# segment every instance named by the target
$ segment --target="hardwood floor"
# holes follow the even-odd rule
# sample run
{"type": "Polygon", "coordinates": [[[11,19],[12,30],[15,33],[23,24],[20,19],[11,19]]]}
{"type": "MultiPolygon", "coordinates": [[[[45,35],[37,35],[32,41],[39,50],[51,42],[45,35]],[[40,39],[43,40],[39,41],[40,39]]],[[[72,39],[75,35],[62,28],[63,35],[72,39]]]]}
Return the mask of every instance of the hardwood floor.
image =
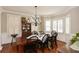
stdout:
{"type": "MultiPolygon", "coordinates": [[[[2,51],[0,52],[5,53],[23,53],[23,49],[22,46],[18,48],[20,49],[19,52],[17,46],[14,42],[11,46],[11,44],[4,44],[3,47],[2,51]]],[[[64,46],[65,48],[65,43],[60,41],[57,41],[58,47],[54,47],[52,50],[52,48],[48,49],[49,48],[44,48],[44,53],[58,53],[60,49],[61,50],[64,46]]],[[[37,53],[42,53],[42,49],[36,49],[37,51],[37,53]]]]}

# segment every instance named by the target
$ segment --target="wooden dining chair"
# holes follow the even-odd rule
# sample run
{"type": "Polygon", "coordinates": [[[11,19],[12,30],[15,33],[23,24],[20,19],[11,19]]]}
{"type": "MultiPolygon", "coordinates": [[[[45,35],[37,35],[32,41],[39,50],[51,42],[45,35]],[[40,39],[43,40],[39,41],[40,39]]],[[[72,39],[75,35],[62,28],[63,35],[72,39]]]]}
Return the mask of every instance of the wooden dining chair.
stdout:
{"type": "Polygon", "coordinates": [[[51,39],[50,40],[52,49],[55,45],[57,48],[57,39],[58,33],[53,31],[51,33],[51,38],[50,36],[51,39]]]}
{"type": "Polygon", "coordinates": [[[50,38],[49,34],[45,34],[43,38],[42,37],[42,41],[43,47],[47,47],[48,49],[48,46],[49,36],[50,38]]]}
{"type": "Polygon", "coordinates": [[[25,52],[31,53],[35,53],[36,52],[35,48],[36,50],[36,43],[35,43],[38,39],[38,37],[36,36],[34,36],[32,37],[27,40],[27,44],[25,46],[25,52]]]}
{"type": "Polygon", "coordinates": [[[37,50],[38,49],[42,49],[42,52],[44,52],[44,48],[48,48],[49,35],[50,34],[45,34],[42,39],[42,41],[40,40],[35,41],[36,45],[37,50]]]}
{"type": "Polygon", "coordinates": [[[49,43],[48,45],[49,40],[49,36],[50,38],[49,34],[45,34],[43,38],[42,39],[42,45],[41,43],[42,52],[44,52],[44,48],[49,48],[49,43]]]}
{"type": "Polygon", "coordinates": [[[38,32],[37,31],[33,31],[32,34],[34,35],[38,35],[38,32]]]}

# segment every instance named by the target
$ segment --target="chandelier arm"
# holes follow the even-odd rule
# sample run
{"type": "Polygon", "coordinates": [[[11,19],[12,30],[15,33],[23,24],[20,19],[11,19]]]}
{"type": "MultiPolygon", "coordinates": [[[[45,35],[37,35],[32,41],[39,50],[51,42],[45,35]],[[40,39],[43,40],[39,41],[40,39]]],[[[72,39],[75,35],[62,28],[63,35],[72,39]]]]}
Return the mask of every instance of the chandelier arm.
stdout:
{"type": "Polygon", "coordinates": [[[31,18],[35,21],[35,26],[37,26],[39,22],[39,18],[37,14],[37,6],[35,6],[35,16],[31,18]]]}

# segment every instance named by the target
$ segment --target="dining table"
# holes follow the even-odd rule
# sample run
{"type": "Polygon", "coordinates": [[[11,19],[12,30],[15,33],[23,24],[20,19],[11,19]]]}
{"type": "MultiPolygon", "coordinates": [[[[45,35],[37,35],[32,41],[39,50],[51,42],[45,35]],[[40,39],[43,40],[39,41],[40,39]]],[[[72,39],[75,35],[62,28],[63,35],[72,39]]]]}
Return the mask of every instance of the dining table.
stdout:
{"type": "Polygon", "coordinates": [[[35,41],[38,37],[38,41],[39,40],[43,41],[42,40],[45,34],[41,35],[33,35],[35,34],[31,35],[25,38],[28,40],[31,38],[34,39],[35,41]],[[37,38],[35,38],[36,36],[37,38]],[[34,38],[32,38],[32,37],[33,37],[34,38]]]}

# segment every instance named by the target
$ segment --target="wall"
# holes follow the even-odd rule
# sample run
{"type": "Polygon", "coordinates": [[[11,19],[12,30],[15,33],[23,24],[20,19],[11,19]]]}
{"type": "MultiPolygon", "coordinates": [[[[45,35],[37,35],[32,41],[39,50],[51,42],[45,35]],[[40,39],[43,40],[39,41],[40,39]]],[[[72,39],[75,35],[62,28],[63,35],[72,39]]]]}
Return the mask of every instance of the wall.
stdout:
{"type": "Polygon", "coordinates": [[[1,35],[1,10],[0,12],[0,37],[1,35]]]}
{"type": "Polygon", "coordinates": [[[2,43],[1,32],[1,13],[2,13],[0,9],[0,50],[2,50],[2,45],[1,47],[2,43]]]}
{"type": "Polygon", "coordinates": [[[1,11],[0,13],[0,47],[1,45],[1,11]]]}
{"type": "MultiPolygon", "coordinates": [[[[18,23],[18,20],[21,19],[21,17],[26,17],[27,18],[27,16],[24,16],[20,14],[20,15],[19,14],[15,14],[14,13],[12,14],[12,13],[6,13],[6,12],[2,12],[1,19],[3,20],[1,21],[1,33],[2,33],[1,39],[2,38],[2,44],[11,43],[12,37],[11,37],[11,34],[8,32],[8,28],[7,25],[11,25],[9,24],[9,21],[7,21],[11,19],[12,20],[11,23],[15,22],[15,19],[17,23],[18,23]],[[14,21],[13,20],[14,19],[14,21]]],[[[41,30],[41,26],[38,26],[38,29],[37,29],[39,31],[41,30]]],[[[34,30],[36,30],[35,27],[34,27],[34,30]]],[[[33,24],[32,26],[34,26],[33,24]]],[[[18,25],[18,24],[17,24],[18,25]]],[[[20,25],[21,26],[21,25],[20,25]]],[[[15,26],[16,27],[16,26],[15,26]]],[[[13,29],[12,29],[13,30],[13,29]]],[[[13,32],[13,31],[12,31],[13,32]]],[[[17,32],[18,32],[18,31],[17,32]]],[[[21,36],[21,35],[20,35],[21,36]]]]}
{"type": "Polygon", "coordinates": [[[74,9],[73,8],[70,12],[71,20],[71,33],[74,33],[79,32],[79,26],[78,28],[79,22],[79,7],[78,7],[74,9]]]}
{"type": "Polygon", "coordinates": [[[0,51],[2,48],[1,44],[2,44],[1,32],[1,20],[2,8],[0,6],[0,51]]]}
{"type": "Polygon", "coordinates": [[[2,44],[8,43],[11,42],[11,38],[12,40],[11,36],[7,33],[7,13],[2,12],[1,17],[1,34],[2,44]]]}
{"type": "Polygon", "coordinates": [[[1,33],[7,33],[7,14],[6,13],[2,13],[1,16],[1,20],[2,18],[1,23],[1,33]]]}
{"type": "MultiPolygon", "coordinates": [[[[57,38],[58,38],[58,40],[60,40],[60,41],[64,41],[64,42],[69,43],[74,33],[75,34],[76,32],[79,32],[79,28],[78,25],[79,25],[79,7],[77,7],[70,10],[66,14],[63,14],[63,16],[62,15],[59,15],[54,17],[52,17],[52,20],[58,18],[64,17],[68,15],[70,16],[70,34],[67,34],[65,33],[65,27],[64,27],[64,33],[59,33],[59,34],[57,38]]],[[[43,24],[42,26],[45,25],[43,24]]],[[[64,25],[64,26],[66,26],[64,25]]],[[[43,18],[44,19],[44,18],[43,18]]],[[[44,30],[44,29],[43,30],[44,30]]]]}
{"type": "Polygon", "coordinates": [[[2,27],[1,25],[2,29],[2,32],[1,30],[2,34],[2,44],[8,43],[12,43],[11,42],[12,39],[11,34],[16,33],[19,35],[17,36],[21,36],[21,19],[20,15],[9,14],[7,13],[2,13],[2,27]],[[10,25],[11,25],[11,26],[10,27],[10,25]],[[15,31],[15,29],[16,29],[16,30],[15,31]]]}
{"type": "Polygon", "coordinates": [[[70,14],[70,34],[64,34],[66,33],[60,34],[58,35],[58,39],[67,43],[69,43],[74,33],[75,34],[77,32],[79,32],[79,26],[78,28],[79,22],[79,7],[78,7],[71,9],[68,13],[69,16],[70,14]]]}
{"type": "Polygon", "coordinates": [[[45,17],[41,16],[41,24],[39,25],[39,29],[40,31],[44,31],[44,18],[45,17]]]}

